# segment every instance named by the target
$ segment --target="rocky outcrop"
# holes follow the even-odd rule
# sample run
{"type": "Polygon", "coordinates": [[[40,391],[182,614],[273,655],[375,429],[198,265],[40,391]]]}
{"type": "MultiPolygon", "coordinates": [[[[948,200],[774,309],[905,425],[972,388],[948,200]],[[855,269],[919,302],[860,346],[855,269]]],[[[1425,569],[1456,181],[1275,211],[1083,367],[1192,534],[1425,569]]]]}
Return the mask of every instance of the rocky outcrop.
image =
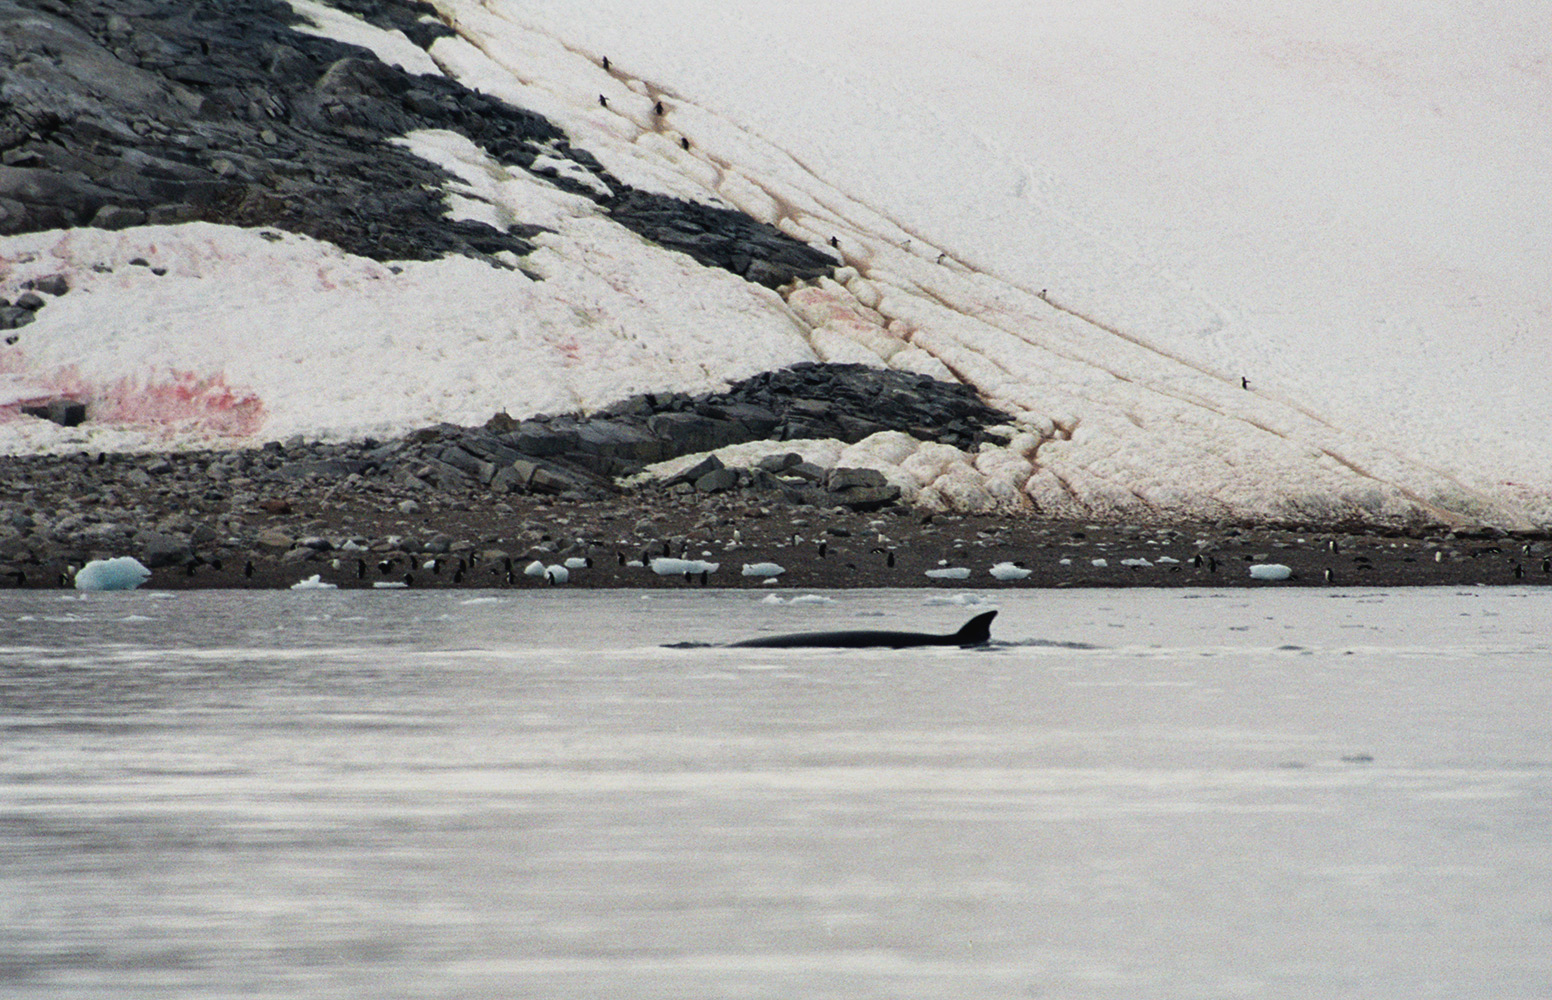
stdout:
{"type": "MultiPolygon", "coordinates": [[[[446,219],[443,189],[450,176],[390,141],[414,129],[445,129],[464,134],[508,165],[530,170],[538,158],[569,160],[598,180],[592,185],[545,169],[547,181],[593,200],[622,224],[649,239],[770,286],[831,271],[831,257],[740,214],[634,190],[616,179],[543,117],[468,89],[440,75],[417,75],[380,61],[368,50],[293,30],[301,18],[282,0],[0,0],[0,235],[87,225],[109,228],[200,220],[246,226],[270,226],[319,238],[373,259],[429,259],[452,253],[489,258],[505,250],[522,257],[538,229],[520,224],[502,232],[482,223],[446,219]]],[[[382,28],[398,29],[423,48],[449,32],[429,6],[412,0],[332,0],[332,5],[382,28]]]]}

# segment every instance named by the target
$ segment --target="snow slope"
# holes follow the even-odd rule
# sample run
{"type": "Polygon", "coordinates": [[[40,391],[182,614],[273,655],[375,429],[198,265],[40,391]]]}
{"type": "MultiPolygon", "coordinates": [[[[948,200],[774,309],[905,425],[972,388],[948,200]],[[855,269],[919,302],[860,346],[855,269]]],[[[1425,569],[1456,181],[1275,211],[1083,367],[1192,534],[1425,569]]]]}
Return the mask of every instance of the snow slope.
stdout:
{"type": "MultiPolygon", "coordinates": [[[[899,472],[909,462],[935,504],[1019,507],[1078,517],[1138,519],[1229,516],[1401,519],[1412,513],[1514,525],[1552,522],[1552,376],[1546,342],[1552,312],[1552,178],[1552,67],[1530,3],[1443,15],[1397,14],[1377,4],[1291,20],[1271,4],[1059,5],[781,4],[664,0],[644,31],[639,9],[619,2],[437,0],[460,37],[438,40],[429,53],[441,72],[546,115],[620,178],[641,187],[741,209],[818,246],[834,238],[848,265],[834,281],[774,294],[651,246],[600,217],[591,204],[496,164],[456,135],[422,134],[405,140],[464,179],[449,201],[459,217],[540,223],[558,230],[527,263],[545,282],[460,259],[388,268],[304,240],[198,227],[42,234],[5,241],[0,283],[63,270],[78,283],[28,330],[73,333],[0,358],[0,395],[67,389],[115,402],[121,430],[63,431],[17,420],[0,426],[0,444],[12,448],[154,444],[224,433],[255,437],[381,435],[431,422],[597,406],[646,388],[702,389],[798,359],[857,360],[962,378],[1017,416],[1020,435],[987,455],[925,458],[881,441],[873,464],[899,472]],[[137,255],[172,267],[164,278],[123,264],[137,255]],[[266,283],[236,280],[262,267],[266,283]]],[[[403,38],[319,15],[319,29],[410,62],[403,38]]]]}

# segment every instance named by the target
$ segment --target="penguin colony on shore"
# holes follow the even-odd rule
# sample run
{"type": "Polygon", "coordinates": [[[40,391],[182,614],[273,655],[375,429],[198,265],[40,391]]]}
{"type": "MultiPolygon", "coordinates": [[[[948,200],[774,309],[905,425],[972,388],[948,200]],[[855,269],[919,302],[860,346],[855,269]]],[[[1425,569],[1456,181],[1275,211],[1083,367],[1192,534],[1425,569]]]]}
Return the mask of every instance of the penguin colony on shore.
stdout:
{"type": "MultiPolygon", "coordinates": [[[[1306,555],[1293,565],[1303,567],[1307,582],[1317,572],[1325,586],[1362,585],[1381,577],[1387,563],[1451,563],[1462,569],[1476,560],[1485,564],[1480,583],[1552,583],[1552,560],[1547,543],[1535,542],[1471,544],[1429,543],[1426,548],[1409,546],[1387,554],[1387,546],[1372,539],[1346,542],[1328,537],[1297,545],[1279,541],[1268,546],[1306,555]],[[1308,565],[1318,551],[1326,565],[1308,565]],[[1348,566],[1356,575],[1343,575],[1342,565],[1348,566]]],[[[478,551],[461,556],[431,555],[420,557],[408,552],[385,553],[375,558],[332,559],[330,566],[343,577],[353,576],[359,585],[408,587],[429,581],[492,586],[523,584],[512,557],[491,550],[483,561],[478,551]],[[467,572],[480,562],[488,562],[489,578],[470,579],[467,572]],[[378,583],[371,584],[369,566],[376,566],[378,583]],[[417,577],[416,570],[429,571],[425,577],[417,577]],[[444,565],[457,568],[444,575],[444,565]]],[[[704,562],[717,547],[726,552],[746,551],[753,565],[777,565],[766,561],[772,553],[745,547],[741,530],[732,527],[726,539],[659,538],[646,543],[633,558],[627,550],[613,549],[612,583],[627,582],[618,573],[653,566],[659,559],[689,563],[679,574],[686,584],[708,586],[719,566],[704,562]]],[[[783,562],[798,560],[798,567],[818,571],[823,567],[856,571],[868,568],[898,569],[897,544],[888,542],[879,523],[878,544],[868,544],[849,552],[842,543],[852,532],[835,524],[820,531],[810,527],[787,534],[773,549],[789,551],[783,562]],[[804,532],[821,536],[806,539],[804,532]]],[[[1202,583],[1243,558],[1255,580],[1300,580],[1300,574],[1272,558],[1272,553],[1231,553],[1202,537],[1185,565],[1159,550],[1118,560],[1120,565],[1136,573],[1180,573],[1188,566],[1197,570],[1202,583]]],[[[607,543],[576,538],[559,547],[548,535],[530,553],[535,560],[526,575],[539,576],[550,586],[570,583],[574,572],[594,568],[593,553],[607,543]],[[560,565],[545,565],[558,559],[560,565]]],[[[975,571],[964,565],[972,545],[986,547],[987,541],[972,542],[957,538],[932,572],[943,578],[945,569],[967,575],[975,571]]],[[[199,578],[202,570],[222,571],[221,559],[195,555],[169,569],[180,577],[199,578]]],[[[1001,583],[1014,583],[1026,578],[1029,564],[1004,559],[987,571],[1001,583]]],[[[40,581],[20,568],[6,567],[0,577],[0,586],[35,587],[40,581]]],[[[1105,570],[1120,553],[1113,550],[1114,541],[1098,545],[1112,558],[1091,560],[1094,568],[1105,570]]],[[[242,579],[252,582],[260,575],[254,557],[241,562],[242,579]]],[[[75,566],[58,575],[57,586],[74,587],[75,566]]],[[[1107,581],[1087,573],[1071,582],[1101,585],[1107,581]]],[[[1073,532],[1074,545],[1087,545],[1086,532],[1073,532]]],[[[993,541],[1000,528],[976,533],[993,541]]],[[[933,514],[922,516],[921,525],[931,530],[933,514]]],[[[1041,582],[1061,586],[1063,581],[1046,575],[1041,582]]],[[[1058,560],[1062,568],[1073,564],[1071,557],[1058,560]]],[[[1240,574],[1230,571],[1231,580],[1240,574]]]]}

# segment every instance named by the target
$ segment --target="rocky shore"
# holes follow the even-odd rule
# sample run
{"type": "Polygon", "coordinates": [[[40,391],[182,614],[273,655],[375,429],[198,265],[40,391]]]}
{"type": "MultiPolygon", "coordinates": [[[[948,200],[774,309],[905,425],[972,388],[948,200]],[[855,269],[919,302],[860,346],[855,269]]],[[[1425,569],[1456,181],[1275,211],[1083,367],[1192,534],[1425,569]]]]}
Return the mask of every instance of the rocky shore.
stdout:
{"type": "Polygon", "coordinates": [[[1039,586],[1362,586],[1552,584],[1552,545],[1545,536],[1521,537],[1498,533],[1348,534],[1297,526],[1198,525],[1163,528],[924,513],[893,503],[847,503],[848,476],[797,468],[731,471],[716,482],[655,483],[631,489],[598,488],[599,479],[516,493],[426,468],[426,449],[447,446],[438,433],[435,440],[353,445],[279,444],[256,450],[151,455],[0,456],[0,587],[67,587],[86,560],[131,554],[152,569],[150,588],[281,588],[315,577],[343,588],[376,586],[516,588],[558,586],[542,574],[546,567],[568,567],[566,586],[635,587],[795,587],[937,587],[957,591],[1039,586]],[[1287,565],[1292,576],[1280,583],[1252,580],[1251,565],[1287,565]],[[778,577],[745,576],[743,566],[763,563],[783,567],[778,577]],[[651,562],[663,557],[717,565],[686,573],[680,564],[651,562]],[[1009,580],[989,573],[997,564],[1013,564],[1009,580]]]}

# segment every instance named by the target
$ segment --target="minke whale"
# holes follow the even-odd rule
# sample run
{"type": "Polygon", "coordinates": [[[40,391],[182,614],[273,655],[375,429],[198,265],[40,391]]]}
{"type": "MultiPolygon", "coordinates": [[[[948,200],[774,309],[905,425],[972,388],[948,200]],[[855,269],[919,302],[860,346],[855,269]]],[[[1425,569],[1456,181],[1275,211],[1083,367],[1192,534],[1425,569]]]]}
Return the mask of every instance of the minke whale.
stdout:
{"type": "Polygon", "coordinates": [[[928,646],[952,646],[969,647],[984,644],[990,640],[990,624],[998,612],[994,610],[975,616],[954,634],[944,635],[902,631],[860,630],[799,633],[754,638],[728,644],[732,647],[775,648],[864,648],[877,647],[893,649],[928,646]]]}

